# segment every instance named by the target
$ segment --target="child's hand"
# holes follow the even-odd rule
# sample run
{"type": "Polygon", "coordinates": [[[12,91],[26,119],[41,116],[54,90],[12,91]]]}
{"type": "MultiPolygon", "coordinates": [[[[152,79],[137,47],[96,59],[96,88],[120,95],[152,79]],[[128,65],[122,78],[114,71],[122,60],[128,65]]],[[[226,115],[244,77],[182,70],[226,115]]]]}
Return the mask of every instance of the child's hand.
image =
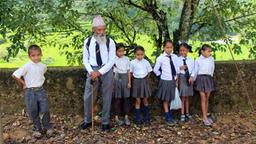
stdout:
{"type": "Polygon", "coordinates": [[[179,78],[177,78],[176,81],[176,87],[180,86],[179,85],[179,78]]]}
{"type": "Polygon", "coordinates": [[[181,67],[180,65],[180,70],[184,70],[187,69],[187,65],[182,65],[181,67]]]}
{"type": "Polygon", "coordinates": [[[193,85],[194,81],[193,77],[190,77],[189,80],[189,85],[193,85]]]}
{"type": "Polygon", "coordinates": [[[128,88],[131,88],[131,83],[128,83],[128,88]]]}

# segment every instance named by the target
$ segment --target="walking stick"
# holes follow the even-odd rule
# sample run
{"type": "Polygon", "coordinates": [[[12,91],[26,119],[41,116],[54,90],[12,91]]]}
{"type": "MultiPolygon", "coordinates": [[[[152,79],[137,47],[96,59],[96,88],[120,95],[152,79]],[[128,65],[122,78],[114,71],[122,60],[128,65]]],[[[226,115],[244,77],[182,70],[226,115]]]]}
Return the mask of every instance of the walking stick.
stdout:
{"type": "Polygon", "coordinates": [[[92,79],[90,85],[91,83],[91,110],[92,124],[92,135],[94,132],[94,96],[93,98],[94,92],[94,82],[92,79]]]}

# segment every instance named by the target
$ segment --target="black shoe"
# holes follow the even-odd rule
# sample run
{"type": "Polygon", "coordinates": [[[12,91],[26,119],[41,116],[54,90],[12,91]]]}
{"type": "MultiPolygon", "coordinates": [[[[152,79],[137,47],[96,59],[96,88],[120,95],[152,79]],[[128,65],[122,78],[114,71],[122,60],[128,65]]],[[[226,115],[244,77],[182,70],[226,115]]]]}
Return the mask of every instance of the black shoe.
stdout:
{"type": "Polygon", "coordinates": [[[102,127],[102,131],[110,132],[108,131],[110,131],[110,125],[109,124],[105,124],[105,126],[103,123],[102,127]]]}
{"type": "Polygon", "coordinates": [[[85,123],[87,124],[83,123],[79,126],[79,129],[83,130],[88,128],[88,127],[92,126],[92,123],[85,123]]]}
{"type": "Polygon", "coordinates": [[[150,121],[145,121],[145,126],[148,127],[150,126],[150,121]]]}

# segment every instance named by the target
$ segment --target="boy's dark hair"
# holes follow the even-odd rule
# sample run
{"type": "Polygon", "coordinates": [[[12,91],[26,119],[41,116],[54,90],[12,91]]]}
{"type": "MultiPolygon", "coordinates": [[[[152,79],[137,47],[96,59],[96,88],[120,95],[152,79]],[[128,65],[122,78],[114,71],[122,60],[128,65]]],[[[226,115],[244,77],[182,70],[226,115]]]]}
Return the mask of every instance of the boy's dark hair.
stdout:
{"type": "Polygon", "coordinates": [[[134,53],[138,52],[136,51],[141,51],[145,52],[144,48],[141,46],[136,46],[134,50],[134,53]]]}
{"type": "Polygon", "coordinates": [[[116,46],[116,51],[117,51],[121,48],[125,48],[125,45],[122,43],[117,43],[116,46]]]}
{"type": "Polygon", "coordinates": [[[211,46],[207,44],[203,44],[200,50],[199,51],[199,57],[201,55],[201,51],[205,51],[208,47],[209,48],[211,49],[212,47],[211,46]]]}
{"type": "Polygon", "coordinates": [[[32,46],[31,44],[28,48],[28,54],[29,56],[32,50],[36,50],[40,51],[41,54],[42,52],[42,51],[40,47],[38,45],[34,44],[32,46]]]}
{"type": "Polygon", "coordinates": [[[173,41],[169,39],[168,39],[164,41],[163,44],[164,48],[167,44],[168,43],[174,44],[173,43],[173,41]]]}
{"type": "Polygon", "coordinates": [[[194,52],[192,50],[192,46],[191,46],[185,42],[183,42],[179,44],[179,48],[184,47],[190,51],[188,52],[194,52]]]}

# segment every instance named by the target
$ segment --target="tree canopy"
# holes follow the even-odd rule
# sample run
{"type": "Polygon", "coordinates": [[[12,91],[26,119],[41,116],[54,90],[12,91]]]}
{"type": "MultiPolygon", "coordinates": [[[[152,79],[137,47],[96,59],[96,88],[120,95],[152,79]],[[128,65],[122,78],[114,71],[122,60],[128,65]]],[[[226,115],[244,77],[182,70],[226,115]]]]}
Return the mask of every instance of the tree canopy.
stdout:
{"type": "MultiPolygon", "coordinates": [[[[227,47],[225,44],[221,44],[215,41],[223,39],[225,36],[240,35],[239,41],[233,41],[230,37],[224,41],[232,45],[232,51],[236,54],[242,54],[241,45],[250,45],[247,50],[250,52],[250,58],[256,58],[256,14],[255,10],[256,6],[256,2],[252,0],[38,0],[23,0],[19,1],[15,0],[1,1],[0,3],[0,33],[4,40],[9,40],[12,44],[7,48],[8,54],[5,58],[7,61],[10,57],[14,57],[22,50],[26,51],[26,46],[31,43],[38,42],[44,45],[58,45],[60,49],[72,49],[65,52],[69,64],[77,63],[81,63],[83,43],[84,39],[92,33],[91,28],[91,21],[94,16],[100,14],[105,18],[108,29],[108,34],[116,40],[124,42],[128,46],[137,45],[136,40],[143,35],[149,36],[155,47],[154,55],[159,55],[161,51],[162,43],[165,39],[173,39],[176,52],[179,41],[183,41],[194,40],[202,42],[210,42],[214,47],[214,51],[226,51],[227,47]],[[217,19],[218,14],[225,30],[225,35],[221,32],[221,28],[217,19]],[[58,40],[67,37],[71,38],[71,42],[59,43],[58,40]],[[48,40],[44,38],[51,35],[55,35],[54,39],[48,40]]],[[[132,54],[132,48],[128,49],[128,54],[132,54]]]]}

